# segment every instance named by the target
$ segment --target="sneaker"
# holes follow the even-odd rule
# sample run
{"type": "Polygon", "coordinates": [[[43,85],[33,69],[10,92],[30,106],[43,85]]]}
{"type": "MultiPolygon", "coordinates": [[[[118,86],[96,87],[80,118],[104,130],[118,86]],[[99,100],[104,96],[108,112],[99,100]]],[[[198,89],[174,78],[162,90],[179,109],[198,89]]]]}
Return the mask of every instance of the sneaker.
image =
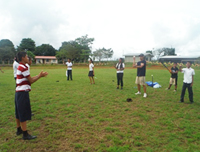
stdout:
{"type": "Polygon", "coordinates": [[[143,97],[146,98],[147,96],[147,94],[145,92],[143,97]]]}
{"type": "Polygon", "coordinates": [[[171,90],[168,88],[164,89],[167,90],[171,90]]]}
{"type": "Polygon", "coordinates": [[[118,89],[119,89],[119,87],[115,88],[118,89]]]}
{"type": "Polygon", "coordinates": [[[24,132],[22,130],[18,130],[16,133],[17,136],[22,134],[24,132]]]}
{"type": "Polygon", "coordinates": [[[136,95],[140,95],[142,93],[138,91],[138,92],[134,94],[136,95]]]}
{"type": "Polygon", "coordinates": [[[174,92],[177,92],[177,90],[174,90],[174,92]]]}
{"type": "Polygon", "coordinates": [[[23,139],[26,140],[31,140],[37,138],[37,136],[33,136],[29,134],[27,136],[23,136],[23,139]]]}

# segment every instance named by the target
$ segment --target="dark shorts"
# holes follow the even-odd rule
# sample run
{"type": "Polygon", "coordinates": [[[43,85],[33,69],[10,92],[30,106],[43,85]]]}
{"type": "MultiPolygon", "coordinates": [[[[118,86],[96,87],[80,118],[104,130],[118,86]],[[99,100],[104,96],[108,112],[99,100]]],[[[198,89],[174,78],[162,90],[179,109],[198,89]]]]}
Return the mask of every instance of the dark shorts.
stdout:
{"type": "Polygon", "coordinates": [[[15,95],[15,112],[16,118],[20,120],[20,122],[24,122],[28,120],[31,120],[31,112],[32,114],[31,109],[29,96],[29,92],[16,92],[15,95]]]}
{"type": "Polygon", "coordinates": [[[93,75],[93,71],[89,71],[89,72],[88,76],[91,77],[95,76],[93,75]]]}

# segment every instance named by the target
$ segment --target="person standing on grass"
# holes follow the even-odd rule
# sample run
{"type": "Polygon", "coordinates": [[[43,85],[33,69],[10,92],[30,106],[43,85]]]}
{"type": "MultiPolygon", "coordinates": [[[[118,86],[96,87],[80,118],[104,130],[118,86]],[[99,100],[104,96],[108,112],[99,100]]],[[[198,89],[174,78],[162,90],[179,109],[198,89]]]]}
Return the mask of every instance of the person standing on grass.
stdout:
{"type": "Polygon", "coordinates": [[[183,74],[184,72],[184,77],[182,89],[181,96],[181,98],[179,102],[184,102],[184,97],[186,89],[187,88],[188,90],[190,103],[192,104],[194,102],[193,99],[193,92],[192,87],[193,85],[195,72],[194,69],[191,68],[191,62],[188,61],[186,64],[186,68],[183,68],[182,70],[182,66],[180,66],[180,70],[183,74]]]}
{"type": "Polygon", "coordinates": [[[88,76],[90,80],[91,85],[92,84],[95,84],[94,77],[94,65],[92,59],[90,59],[89,62],[89,72],[88,76]],[[92,83],[92,81],[93,81],[93,82],[92,83]]]}
{"type": "Polygon", "coordinates": [[[72,81],[72,67],[73,63],[72,65],[71,59],[68,59],[68,62],[66,62],[67,68],[67,80],[69,80],[69,76],[72,81]]]}
{"type": "Polygon", "coordinates": [[[14,78],[16,82],[17,73],[17,69],[19,64],[18,62],[17,55],[14,60],[13,64],[14,78]]]}
{"type": "Polygon", "coordinates": [[[119,86],[121,82],[121,89],[123,89],[123,73],[125,66],[126,65],[122,62],[122,58],[120,58],[119,60],[119,64],[118,62],[115,67],[117,71],[117,89],[119,89],[119,86]]]}
{"type": "MultiPolygon", "coordinates": [[[[28,63],[26,63],[26,65],[28,68],[29,74],[30,72],[30,67],[32,63],[32,58],[30,57],[28,57],[28,63]]],[[[31,116],[34,116],[34,113],[31,113],[31,116]]]]}
{"type": "Polygon", "coordinates": [[[175,85],[175,90],[174,90],[176,93],[177,89],[177,85],[178,77],[178,73],[179,69],[177,68],[177,64],[178,63],[174,62],[173,67],[171,69],[171,74],[170,83],[168,88],[165,89],[168,90],[171,88],[172,84],[175,85]]]}
{"type": "Polygon", "coordinates": [[[27,65],[26,67],[26,63],[28,63],[28,57],[26,53],[27,52],[20,52],[16,55],[19,57],[17,57],[19,61],[20,62],[18,67],[17,72],[16,84],[17,84],[15,96],[15,114],[16,118],[17,130],[16,135],[20,135],[23,134],[23,139],[25,140],[29,140],[37,138],[38,137],[30,135],[27,131],[27,120],[31,120],[31,108],[30,104],[29,91],[31,91],[31,84],[35,82],[41,78],[46,76],[49,74],[46,72],[41,71],[38,76],[32,77],[31,78],[27,65]]]}
{"type": "Polygon", "coordinates": [[[140,95],[141,93],[141,86],[143,86],[144,92],[144,96],[142,97],[146,98],[147,97],[146,88],[145,78],[146,74],[146,62],[144,58],[144,54],[140,54],[139,57],[140,57],[140,61],[136,63],[135,62],[135,55],[133,58],[133,67],[136,67],[137,69],[137,75],[135,83],[137,84],[138,92],[134,94],[136,95],[140,95]]]}

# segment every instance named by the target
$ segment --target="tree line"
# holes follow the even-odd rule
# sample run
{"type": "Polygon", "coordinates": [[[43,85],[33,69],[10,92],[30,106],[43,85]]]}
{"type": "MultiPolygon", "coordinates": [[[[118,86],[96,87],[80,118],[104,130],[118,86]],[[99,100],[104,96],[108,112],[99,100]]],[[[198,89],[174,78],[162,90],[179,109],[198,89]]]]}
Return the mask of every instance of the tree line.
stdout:
{"type": "Polygon", "coordinates": [[[80,37],[70,41],[64,41],[58,50],[55,49],[52,45],[48,44],[43,44],[39,46],[36,46],[35,41],[30,38],[24,38],[22,39],[20,44],[15,49],[15,47],[12,41],[8,39],[4,39],[0,40],[0,61],[3,65],[5,62],[10,63],[12,62],[17,52],[22,51],[26,51],[28,55],[32,57],[34,59],[35,56],[56,56],[59,61],[63,63],[65,62],[67,58],[71,59],[75,62],[85,62],[89,59],[87,58],[92,58],[93,60],[97,59],[100,61],[104,58],[112,58],[114,52],[111,48],[105,49],[107,48],[99,48],[92,52],[92,45],[95,39],[94,38],[90,38],[87,35],[80,37]]]}

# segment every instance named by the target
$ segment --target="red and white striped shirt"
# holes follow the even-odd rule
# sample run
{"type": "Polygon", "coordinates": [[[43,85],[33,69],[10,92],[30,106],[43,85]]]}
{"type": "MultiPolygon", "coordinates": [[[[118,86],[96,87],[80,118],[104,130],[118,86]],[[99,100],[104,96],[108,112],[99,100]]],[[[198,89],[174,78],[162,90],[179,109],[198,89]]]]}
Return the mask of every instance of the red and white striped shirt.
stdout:
{"type": "Polygon", "coordinates": [[[28,77],[30,76],[30,73],[27,66],[25,64],[21,63],[20,63],[17,70],[17,74],[16,85],[17,83],[16,92],[29,91],[31,91],[31,85],[27,78],[28,77]]]}

